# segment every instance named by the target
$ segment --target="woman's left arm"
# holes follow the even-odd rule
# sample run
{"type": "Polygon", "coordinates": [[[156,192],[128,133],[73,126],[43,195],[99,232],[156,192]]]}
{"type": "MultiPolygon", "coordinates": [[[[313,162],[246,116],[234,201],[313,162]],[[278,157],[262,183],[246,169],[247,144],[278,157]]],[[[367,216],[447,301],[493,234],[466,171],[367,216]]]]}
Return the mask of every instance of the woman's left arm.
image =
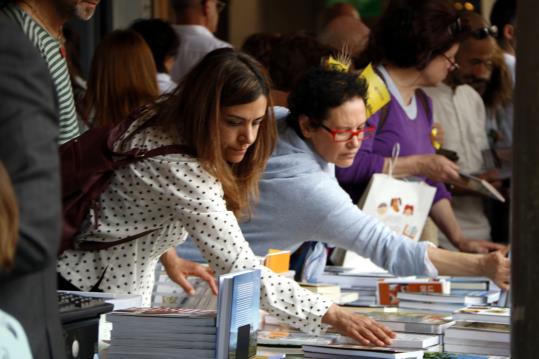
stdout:
{"type": "Polygon", "coordinates": [[[442,231],[455,247],[457,247],[460,251],[474,253],[487,253],[491,251],[503,249],[507,246],[485,240],[478,240],[468,239],[464,237],[449,200],[444,198],[434,203],[431,209],[430,214],[432,218],[440,230],[442,231]]]}

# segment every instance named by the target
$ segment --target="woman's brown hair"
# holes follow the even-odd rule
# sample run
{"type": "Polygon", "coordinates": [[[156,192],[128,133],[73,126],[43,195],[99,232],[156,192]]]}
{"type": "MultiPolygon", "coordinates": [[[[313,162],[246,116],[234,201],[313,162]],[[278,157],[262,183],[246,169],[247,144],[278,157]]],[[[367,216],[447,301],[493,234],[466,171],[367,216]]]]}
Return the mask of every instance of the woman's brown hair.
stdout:
{"type": "Polygon", "coordinates": [[[13,263],[13,258],[15,253],[16,243],[18,238],[19,226],[19,216],[17,203],[15,194],[8,175],[1,161],[0,163],[0,268],[9,268],[13,263]]]}
{"type": "Polygon", "coordinates": [[[276,142],[276,131],[271,99],[269,95],[270,86],[269,81],[258,62],[248,55],[232,49],[218,49],[208,54],[190,71],[172,94],[165,100],[157,104],[157,113],[156,120],[177,136],[178,140],[194,149],[200,162],[205,169],[219,180],[223,187],[228,209],[235,212],[237,216],[248,214],[251,202],[258,196],[258,182],[276,142]],[[260,126],[256,140],[248,149],[243,160],[235,165],[227,162],[220,142],[219,129],[223,107],[247,104],[256,100],[261,96],[266,97],[268,106],[265,117],[260,126]]]}
{"type": "Polygon", "coordinates": [[[84,117],[92,126],[99,127],[115,124],[125,119],[135,109],[145,104],[153,102],[159,95],[159,91],[157,83],[157,72],[151,51],[141,36],[133,30],[116,30],[105,37],[97,47],[93,60],[88,82],[88,87],[84,99],[84,117]]]}

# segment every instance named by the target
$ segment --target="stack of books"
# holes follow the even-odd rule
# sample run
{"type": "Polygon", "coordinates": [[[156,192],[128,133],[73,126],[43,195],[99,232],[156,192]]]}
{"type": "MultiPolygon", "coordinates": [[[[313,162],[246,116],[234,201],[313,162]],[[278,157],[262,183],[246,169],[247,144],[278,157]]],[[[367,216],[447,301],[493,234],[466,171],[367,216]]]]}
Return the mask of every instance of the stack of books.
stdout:
{"type": "Polygon", "coordinates": [[[470,306],[472,307],[462,308],[454,313],[453,318],[457,320],[456,324],[447,330],[445,336],[445,350],[453,352],[486,355],[491,355],[510,356],[510,309],[506,308],[482,306],[470,306]]]}
{"type": "Polygon", "coordinates": [[[450,294],[430,293],[409,293],[401,292],[396,295],[399,300],[399,308],[406,309],[411,309],[417,311],[437,312],[450,314],[464,306],[475,305],[486,305],[497,301],[500,296],[500,291],[478,291],[456,290],[452,290],[450,294]]]}
{"type": "Polygon", "coordinates": [[[111,345],[108,350],[108,357],[112,359],[135,358],[166,358],[176,356],[204,358],[215,358],[216,352],[216,311],[212,310],[187,309],[182,308],[133,308],[115,311],[107,316],[108,321],[112,323],[111,345]]]}
{"type": "MultiPolygon", "coordinates": [[[[343,289],[350,291],[357,292],[359,297],[359,299],[349,304],[359,306],[366,306],[377,305],[377,286],[379,281],[396,277],[386,272],[360,272],[353,270],[340,273],[324,272],[318,279],[318,283],[326,283],[339,285],[343,289]]],[[[411,280],[416,278],[414,275],[409,277],[402,277],[401,280],[411,280]]]]}
{"type": "Polygon", "coordinates": [[[145,358],[163,359],[183,357],[190,358],[211,358],[223,359],[231,357],[253,357],[256,353],[256,339],[259,322],[260,270],[247,270],[239,272],[226,274],[219,277],[219,292],[217,310],[192,309],[159,307],[155,308],[131,308],[113,312],[106,317],[113,327],[108,355],[110,359],[145,358]]]}
{"type": "Polygon", "coordinates": [[[310,283],[302,282],[299,283],[301,287],[308,290],[321,295],[334,302],[338,304],[344,304],[353,302],[359,299],[359,295],[358,292],[352,291],[342,291],[339,285],[332,284],[314,283],[310,283]]]}
{"type": "Polygon", "coordinates": [[[334,344],[332,345],[309,345],[303,346],[304,358],[334,359],[349,358],[366,358],[409,359],[423,359],[423,350],[401,350],[389,348],[370,347],[366,346],[343,344],[334,344]]]}

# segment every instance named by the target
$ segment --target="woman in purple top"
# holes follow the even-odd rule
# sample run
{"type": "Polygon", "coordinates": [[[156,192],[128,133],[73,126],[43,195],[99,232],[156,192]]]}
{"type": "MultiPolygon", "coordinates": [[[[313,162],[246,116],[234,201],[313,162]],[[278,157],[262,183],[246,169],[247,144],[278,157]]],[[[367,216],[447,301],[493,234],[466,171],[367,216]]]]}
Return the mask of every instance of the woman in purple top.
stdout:
{"type": "Polygon", "coordinates": [[[431,131],[433,123],[431,100],[418,88],[422,86],[434,86],[442,82],[450,71],[456,67],[454,58],[459,46],[459,36],[464,30],[456,12],[448,0],[397,0],[391,2],[385,13],[371,33],[368,56],[385,82],[391,94],[391,100],[386,110],[379,111],[369,119],[370,125],[378,126],[374,139],[364,141],[351,167],[337,169],[337,177],[342,187],[357,201],[374,173],[388,173],[392,148],[396,143],[400,143],[400,156],[393,171],[394,175],[400,177],[421,177],[437,189],[430,215],[440,229],[460,251],[473,252],[486,252],[504,247],[484,240],[472,240],[464,238],[453,211],[450,202],[451,197],[443,182],[459,182],[458,166],[444,157],[436,154],[431,142],[431,131]]]}

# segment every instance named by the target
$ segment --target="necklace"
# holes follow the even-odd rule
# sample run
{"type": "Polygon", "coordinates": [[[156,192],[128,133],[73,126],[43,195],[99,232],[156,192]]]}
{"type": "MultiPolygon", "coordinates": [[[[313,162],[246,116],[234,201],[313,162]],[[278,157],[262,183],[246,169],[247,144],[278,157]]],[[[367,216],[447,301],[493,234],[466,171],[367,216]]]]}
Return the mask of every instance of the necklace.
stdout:
{"type": "MultiPolygon", "coordinates": [[[[22,9],[26,12],[42,27],[53,37],[60,43],[62,49],[63,49],[65,40],[63,36],[63,26],[60,26],[56,31],[52,31],[50,27],[45,20],[35,8],[34,6],[25,0],[20,0],[20,4],[28,9],[22,9]]],[[[61,55],[64,55],[63,51],[61,55]]]]}

